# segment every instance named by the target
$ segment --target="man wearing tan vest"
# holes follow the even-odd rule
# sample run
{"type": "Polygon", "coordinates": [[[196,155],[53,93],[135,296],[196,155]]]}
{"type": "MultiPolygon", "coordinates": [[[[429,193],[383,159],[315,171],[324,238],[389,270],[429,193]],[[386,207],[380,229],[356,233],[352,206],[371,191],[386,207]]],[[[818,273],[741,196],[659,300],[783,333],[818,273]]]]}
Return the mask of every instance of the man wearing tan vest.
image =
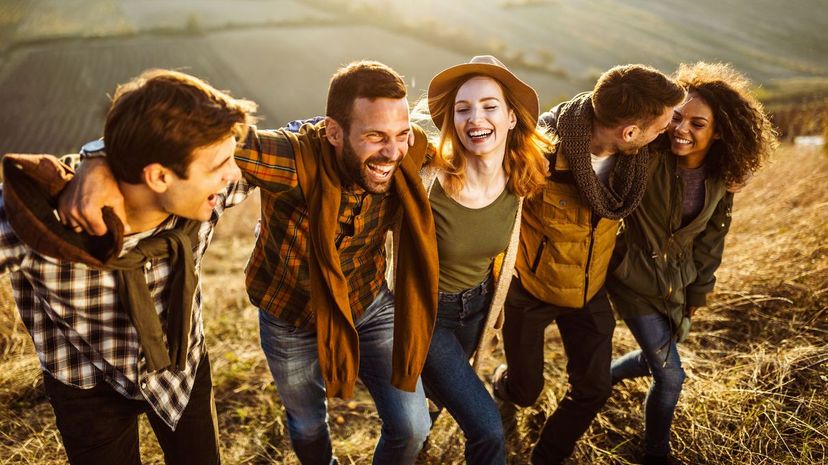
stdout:
{"type": "Polygon", "coordinates": [[[525,202],[516,268],[516,279],[512,281],[505,305],[504,342],[507,364],[495,369],[494,394],[501,400],[521,406],[533,405],[543,390],[544,330],[552,321],[557,324],[568,360],[567,366],[570,388],[556,410],[546,421],[532,455],[532,464],[558,464],[571,454],[576,443],[610,395],[611,340],[615,324],[604,287],[605,277],[620,221],[638,205],[645,188],[648,153],[646,146],[666,129],[676,105],[683,100],[684,90],[659,71],[640,65],[614,67],[601,76],[592,92],[583,93],[543,114],[540,119],[561,139],[556,153],[550,155],[550,176],[542,193],[525,202]]]}

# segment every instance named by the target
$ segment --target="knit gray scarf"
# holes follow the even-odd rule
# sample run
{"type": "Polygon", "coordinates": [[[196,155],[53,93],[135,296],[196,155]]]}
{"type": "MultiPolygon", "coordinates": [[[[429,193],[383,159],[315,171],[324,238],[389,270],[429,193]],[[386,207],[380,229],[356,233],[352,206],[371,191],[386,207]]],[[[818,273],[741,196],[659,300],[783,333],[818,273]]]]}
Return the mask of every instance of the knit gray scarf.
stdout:
{"type": "Polygon", "coordinates": [[[600,182],[592,167],[589,145],[592,131],[593,113],[590,93],[583,93],[562,105],[560,114],[557,121],[557,129],[565,155],[576,184],[582,195],[596,214],[604,218],[619,220],[630,214],[639,204],[645,190],[649,153],[647,147],[642,148],[635,156],[620,154],[606,185],[600,182]]]}

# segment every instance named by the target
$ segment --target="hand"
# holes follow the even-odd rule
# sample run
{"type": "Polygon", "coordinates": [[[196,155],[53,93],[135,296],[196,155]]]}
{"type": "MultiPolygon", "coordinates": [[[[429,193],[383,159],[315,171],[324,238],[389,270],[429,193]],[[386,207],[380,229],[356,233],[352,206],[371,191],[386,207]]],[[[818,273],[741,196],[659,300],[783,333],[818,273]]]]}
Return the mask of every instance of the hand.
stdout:
{"type": "Polygon", "coordinates": [[[685,315],[690,318],[694,318],[694,314],[699,307],[693,306],[689,306],[691,307],[687,307],[685,311],[685,315]]]}
{"type": "Polygon", "coordinates": [[[62,223],[78,232],[84,231],[93,235],[103,235],[108,231],[104,223],[101,209],[105,206],[111,207],[124,225],[124,233],[129,232],[124,203],[124,198],[110,169],[104,159],[90,159],[81,163],[74,178],[61,194],[58,200],[58,215],[62,223]]]}

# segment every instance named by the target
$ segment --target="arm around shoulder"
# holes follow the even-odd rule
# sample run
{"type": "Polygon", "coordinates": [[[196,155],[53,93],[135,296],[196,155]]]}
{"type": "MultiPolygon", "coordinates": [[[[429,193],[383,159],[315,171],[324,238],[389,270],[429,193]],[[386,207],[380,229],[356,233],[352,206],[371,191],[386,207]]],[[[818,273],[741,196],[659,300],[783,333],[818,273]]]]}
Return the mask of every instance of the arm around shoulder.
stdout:
{"type": "Polygon", "coordinates": [[[250,126],[244,141],[238,145],[235,154],[235,160],[241,170],[246,181],[252,185],[273,192],[277,192],[293,188],[298,185],[298,181],[294,151],[287,134],[280,130],[266,130],[258,129],[254,126],[250,126]]]}

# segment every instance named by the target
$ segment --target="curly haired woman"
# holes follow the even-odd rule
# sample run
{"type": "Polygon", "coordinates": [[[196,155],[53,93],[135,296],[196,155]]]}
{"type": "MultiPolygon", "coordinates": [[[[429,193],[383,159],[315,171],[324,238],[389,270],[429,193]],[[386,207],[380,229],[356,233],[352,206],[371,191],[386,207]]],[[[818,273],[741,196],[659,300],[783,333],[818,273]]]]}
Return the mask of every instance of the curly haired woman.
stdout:
{"type": "Polygon", "coordinates": [[[648,187],[639,208],[627,219],[616,246],[607,285],[615,309],[622,317],[641,348],[615,359],[612,364],[613,384],[625,379],[652,375],[653,381],[645,400],[645,464],[670,463],[670,428],[685,376],[676,344],[686,337],[694,311],[706,304],[706,295],[714,289],[716,271],[721,261],[725,237],[730,227],[733,193],[728,191],[744,183],[776,147],[775,133],[761,105],[749,91],[750,82],[729,65],[700,63],[680,65],[675,78],[688,92],[685,101],[676,108],[666,135],[654,143],[662,152],[650,162],[648,187]]]}

